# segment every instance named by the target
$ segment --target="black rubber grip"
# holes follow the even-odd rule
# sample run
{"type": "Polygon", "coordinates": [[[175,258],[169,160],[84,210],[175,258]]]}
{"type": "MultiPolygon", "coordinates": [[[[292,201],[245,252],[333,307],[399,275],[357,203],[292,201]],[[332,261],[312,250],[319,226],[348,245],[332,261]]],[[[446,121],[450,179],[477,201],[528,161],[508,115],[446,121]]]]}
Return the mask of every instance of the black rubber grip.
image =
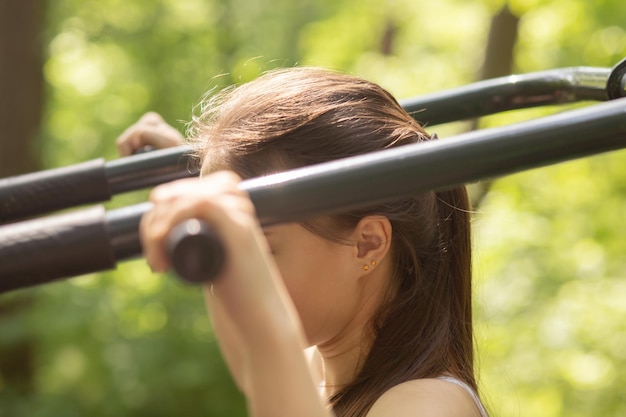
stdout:
{"type": "Polygon", "coordinates": [[[105,219],[104,207],[95,207],[74,212],[16,223],[0,227],[0,292],[46,283],[58,279],[114,268],[117,263],[112,249],[105,219]]]}
{"type": "Polygon", "coordinates": [[[222,243],[219,237],[212,228],[205,223],[196,219],[191,219],[183,222],[174,228],[168,236],[167,245],[168,254],[172,263],[172,268],[179,278],[189,283],[199,284],[212,281],[218,276],[222,269],[226,254],[222,243]]]}
{"type": "Polygon", "coordinates": [[[105,159],[97,159],[70,166],[0,179],[0,224],[16,219],[69,207],[109,200],[111,195],[105,171],[105,159]]]}

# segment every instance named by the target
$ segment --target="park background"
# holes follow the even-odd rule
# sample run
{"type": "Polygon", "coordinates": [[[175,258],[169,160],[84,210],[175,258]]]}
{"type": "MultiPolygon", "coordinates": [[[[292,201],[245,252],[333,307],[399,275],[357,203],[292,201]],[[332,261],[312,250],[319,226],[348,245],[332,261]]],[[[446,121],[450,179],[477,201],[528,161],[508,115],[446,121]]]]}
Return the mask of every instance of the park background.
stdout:
{"type": "MultiPolygon", "coordinates": [[[[251,80],[271,68],[299,65],[324,66],[377,81],[400,99],[435,92],[491,77],[573,66],[611,67],[626,55],[626,3],[622,0],[422,0],[0,0],[0,177],[73,164],[95,158],[116,159],[114,139],[146,111],[156,111],[182,132],[205,91],[251,80]]],[[[626,154],[622,151],[525,172],[474,186],[475,304],[478,376],[483,397],[493,417],[626,416],[626,154]]],[[[245,406],[221,360],[198,289],[182,285],[169,275],[152,275],[142,259],[119,264],[118,270],[0,295],[0,417],[143,416],[245,416],[245,406]]],[[[550,107],[486,117],[479,121],[447,124],[434,129],[442,138],[473,128],[503,125],[561,111],[567,107],[550,107]]],[[[144,200],[146,191],[119,196],[105,206],[113,208],[144,200]]]]}

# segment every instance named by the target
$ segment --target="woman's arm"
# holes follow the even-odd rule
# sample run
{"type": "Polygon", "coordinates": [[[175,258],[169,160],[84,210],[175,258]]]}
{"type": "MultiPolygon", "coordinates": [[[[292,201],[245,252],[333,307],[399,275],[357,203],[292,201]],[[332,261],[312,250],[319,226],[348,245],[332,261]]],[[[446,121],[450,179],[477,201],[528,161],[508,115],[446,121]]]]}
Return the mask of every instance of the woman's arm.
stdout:
{"type": "MultiPolygon", "coordinates": [[[[157,113],[151,112],[145,114],[134,124],[125,130],[116,140],[116,146],[120,156],[128,156],[145,146],[152,146],[159,149],[181,145],[184,140],[183,136],[174,128],[163,120],[157,113]]],[[[235,327],[223,311],[223,307],[218,300],[207,292],[206,303],[214,329],[217,335],[222,354],[238,387],[243,391],[239,365],[241,361],[241,337],[235,327]]]]}
{"type": "Polygon", "coordinates": [[[251,415],[256,417],[273,416],[331,416],[330,412],[319,396],[304,353],[305,343],[300,321],[278,271],[254,213],[254,208],[246,193],[237,188],[239,179],[232,173],[211,174],[203,179],[188,179],[165,184],[155,188],[151,195],[154,208],[143,217],[140,228],[145,257],[155,271],[165,271],[171,266],[164,251],[164,240],[175,225],[188,218],[199,218],[211,225],[222,239],[227,255],[222,272],[206,290],[218,331],[217,335],[225,352],[232,346],[234,356],[226,360],[235,366],[236,378],[245,395],[251,415]]]}
{"type": "Polygon", "coordinates": [[[243,339],[235,325],[227,314],[220,300],[213,295],[210,288],[205,288],[205,294],[206,306],[217,340],[220,350],[235,383],[242,392],[247,392],[248,388],[244,384],[241,364],[243,357],[243,348],[244,344],[243,339]]]}
{"type": "MultiPolygon", "coordinates": [[[[207,309],[223,356],[237,386],[244,392],[248,391],[243,382],[242,366],[244,351],[244,343],[239,331],[226,312],[222,302],[208,289],[205,295],[207,309]]],[[[134,124],[128,128],[117,138],[116,143],[120,156],[129,156],[144,146],[149,145],[158,149],[180,145],[184,140],[183,136],[175,129],[164,121],[157,113],[151,112],[145,114],[134,124]]],[[[319,380],[317,374],[315,379],[319,380]]]]}

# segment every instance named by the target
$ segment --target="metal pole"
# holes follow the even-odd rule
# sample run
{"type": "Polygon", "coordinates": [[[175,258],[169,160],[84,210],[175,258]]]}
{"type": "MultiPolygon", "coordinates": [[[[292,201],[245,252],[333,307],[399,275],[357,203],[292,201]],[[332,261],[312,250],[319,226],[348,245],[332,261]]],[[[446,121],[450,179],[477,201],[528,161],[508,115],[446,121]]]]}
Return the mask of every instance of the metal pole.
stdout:
{"type": "MultiPolygon", "coordinates": [[[[68,167],[49,170],[0,180],[0,224],[26,217],[85,204],[107,201],[115,194],[153,186],[168,181],[197,175],[197,168],[188,163],[190,147],[185,146],[131,156],[108,162],[97,160],[68,167]]],[[[399,102],[415,119],[428,126],[482,116],[510,110],[588,100],[607,101],[607,80],[611,75],[613,84],[620,83],[625,74],[604,68],[574,67],[526,74],[496,78],[440,92],[403,100],[399,102]]],[[[611,89],[618,92],[611,98],[620,97],[619,89],[611,89]]]]}
{"type": "MultiPolygon", "coordinates": [[[[513,125],[467,133],[452,138],[410,145],[298,169],[242,182],[241,187],[249,192],[262,225],[299,221],[312,217],[402,198],[430,190],[444,189],[465,183],[495,177],[626,147],[626,98],[513,125]]],[[[108,212],[102,217],[94,216],[95,228],[105,230],[108,237],[99,232],[91,236],[80,232],[77,239],[72,230],[82,217],[80,210],[58,218],[47,218],[45,225],[37,220],[0,227],[0,292],[69,277],[67,264],[75,262],[76,256],[71,252],[82,245],[96,247],[109,246],[104,252],[113,256],[114,263],[141,255],[138,234],[138,225],[142,215],[151,208],[149,202],[108,212]],[[55,253],[53,260],[46,253],[55,253]]],[[[70,271],[74,275],[100,271],[106,259],[99,259],[95,266],[82,262],[70,271]]],[[[81,230],[90,227],[81,221],[81,230]]]]}
{"type": "Polygon", "coordinates": [[[517,75],[513,75],[491,79],[444,91],[399,101],[400,103],[418,121],[428,126],[479,117],[511,110],[582,101],[604,101],[608,99],[606,88],[607,80],[611,73],[610,69],[586,67],[574,67],[517,75]]]}
{"type": "Polygon", "coordinates": [[[191,161],[190,148],[186,146],[159,150],[106,162],[102,158],[66,167],[41,171],[23,175],[0,179],[0,224],[26,217],[80,205],[108,201],[114,195],[122,192],[154,186],[167,181],[198,175],[198,168],[191,161]]]}

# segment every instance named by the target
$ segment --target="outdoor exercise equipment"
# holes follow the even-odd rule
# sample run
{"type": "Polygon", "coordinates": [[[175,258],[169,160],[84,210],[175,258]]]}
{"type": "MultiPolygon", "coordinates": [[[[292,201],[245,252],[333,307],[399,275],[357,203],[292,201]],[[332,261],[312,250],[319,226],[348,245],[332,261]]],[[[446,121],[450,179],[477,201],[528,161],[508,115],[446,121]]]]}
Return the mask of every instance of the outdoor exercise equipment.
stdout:
{"type": "MultiPolygon", "coordinates": [[[[519,76],[505,77],[473,84],[465,87],[403,101],[403,105],[420,122],[431,125],[515,109],[586,100],[609,101],[521,123],[462,134],[450,138],[400,147],[243,181],[240,187],[249,193],[262,225],[299,221],[312,217],[397,199],[423,192],[442,189],[626,147],[626,59],[611,69],[570,68],[519,76]]],[[[118,262],[142,255],[137,227],[142,215],[151,209],[150,202],[108,211],[100,206],[0,226],[0,292],[41,284],[60,279],[114,268],[118,262]]],[[[134,156],[100,164],[104,179],[95,180],[112,194],[89,194],[89,201],[73,201],[70,206],[107,199],[113,194],[197,174],[185,161],[188,148],[181,147],[134,156]]],[[[216,274],[226,256],[218,239],[207,226],[194,219],[182,224],[170,237],[170,254],[178,275],[190,282],[206,281],[216,274]]],[[[0,204],[3,221],[59,208],[62,204],[55,202],[51,208],[38,202],[31,207],[27,197],[24,202],[15,203],[20,187],[42,188],[59,183],[71,190],[75,166],[64,172],[54,170],[6,179],[0,182],[0,204]]]]}

